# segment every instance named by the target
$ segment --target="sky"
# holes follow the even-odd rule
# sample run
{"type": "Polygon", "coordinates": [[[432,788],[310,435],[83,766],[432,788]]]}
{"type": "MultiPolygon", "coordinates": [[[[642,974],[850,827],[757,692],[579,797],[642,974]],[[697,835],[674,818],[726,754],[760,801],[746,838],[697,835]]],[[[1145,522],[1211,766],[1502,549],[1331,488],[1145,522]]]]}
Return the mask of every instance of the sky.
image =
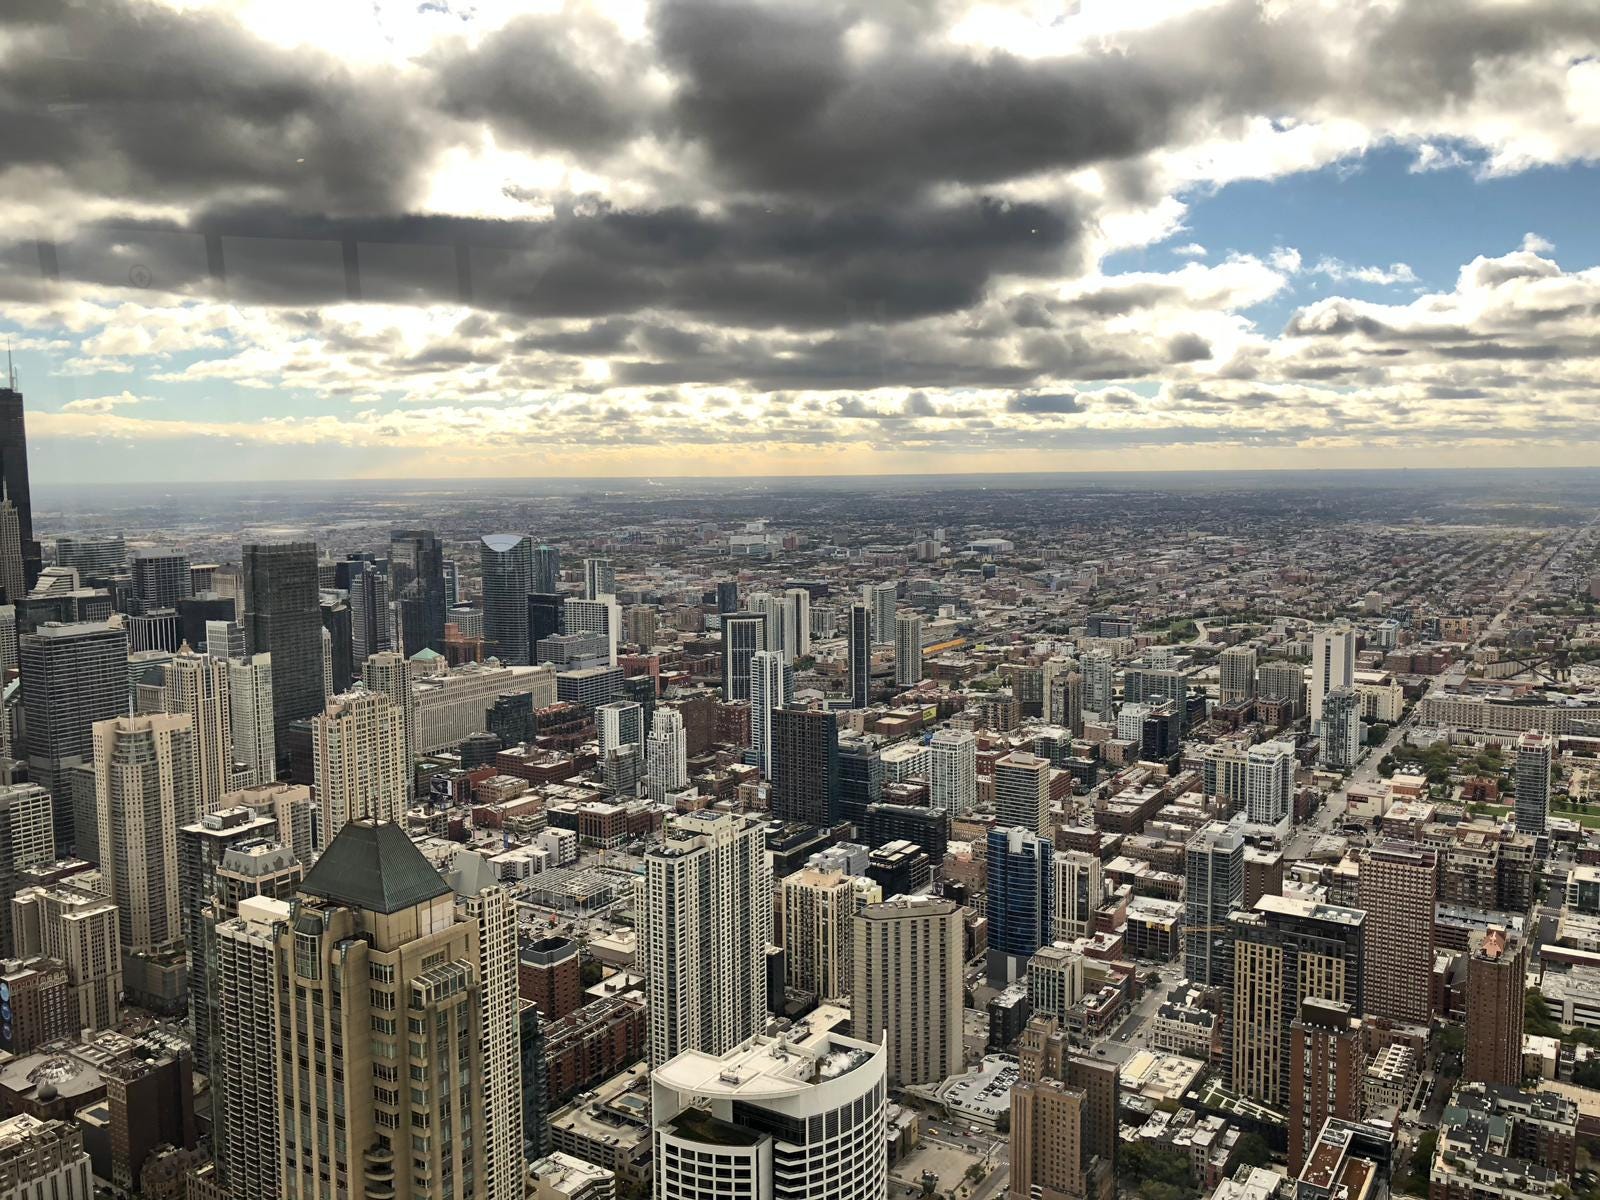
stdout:
{"type": "Polygon", "coordinates": [[[0,317],[27,403],[33,473],[41,482],[1198,470],[1597,465],[1600,447],[1600,8],[1590,0],[1182,0],[1176,3],[883,0],[867,5],[680,0],[550,3],[257,0],[15,0],[0,7],[0,317]]]}

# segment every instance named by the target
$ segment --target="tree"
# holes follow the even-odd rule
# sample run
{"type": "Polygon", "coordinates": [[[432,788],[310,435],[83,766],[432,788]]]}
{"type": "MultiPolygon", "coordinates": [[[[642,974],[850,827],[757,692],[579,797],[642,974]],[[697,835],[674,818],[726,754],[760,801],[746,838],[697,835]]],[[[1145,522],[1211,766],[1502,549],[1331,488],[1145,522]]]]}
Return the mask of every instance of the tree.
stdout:
{"type": "Polygon", "coordinates": [[[1263,1167],[1271,1161],[1271,1149],[1265,1138],[1258,1133],[1252,1132],[1243,1136],[1238,1143],[1239,1162],[1250,1167],[1263,1167]]]}
{"type": "Polygon", "coordinates": [[[1418,1139],[1406,1175],[1403,1180],[1403,1190],[1409,1193],[1420,1195],[1428,1195],[1431,1170],[1438,1138],[1437,1130],[1429,1130],[1418,1139]]]}
{"type": "Polygon", "coordinates": [[[1442,1026],[1434,1033],[1434,1045],[1436,1053],[1458,1055],[1464,1052],[1465,1044],[1465,1031],[1459,1026],[1451,1024],[1442,1026]]]}
{"type": "Polygon", "coordinates": [[[1593,1088],[1600,1088],[1600,1058],[1591,1057],[1575,1066],[1572,1075],[1572,1081],[1580,1087],[1593,1088]]]}

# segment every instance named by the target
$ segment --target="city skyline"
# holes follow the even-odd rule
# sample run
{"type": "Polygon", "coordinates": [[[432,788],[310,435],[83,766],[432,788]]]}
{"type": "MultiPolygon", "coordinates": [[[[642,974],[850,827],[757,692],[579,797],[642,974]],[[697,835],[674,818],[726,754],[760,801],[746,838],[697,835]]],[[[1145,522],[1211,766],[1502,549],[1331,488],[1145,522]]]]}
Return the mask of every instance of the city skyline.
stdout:
{"type": "Polygon", "coordinates": [[[34,152],[0,171],[7,337],[29,402],[37,475],[46,482],[76,469],[106,480],[403,477],[420,475],[821,474],[1170,466],[1207,469],[1589,464],[1600,442],[1593,404],[1600,239],[1585,213],[1600,174],[1594,113],[1600,22],[1572,3],[1257,7],[1243,2],[1043,13],[1023,4],[889,9],[605,3],[527,14],[516,6],[382,3],[338,17],[300,7],[122,3],[0,17],[0,52],[14,65],[0,99],[34,130],[34,152]],[[160,101],[95,63],[158,60],[173,89],[160,101]],[[50,47],[69,42],[79,67],[49,75],[50,47]],[[128,122],[159,104],[160,143],[128,122]]]}

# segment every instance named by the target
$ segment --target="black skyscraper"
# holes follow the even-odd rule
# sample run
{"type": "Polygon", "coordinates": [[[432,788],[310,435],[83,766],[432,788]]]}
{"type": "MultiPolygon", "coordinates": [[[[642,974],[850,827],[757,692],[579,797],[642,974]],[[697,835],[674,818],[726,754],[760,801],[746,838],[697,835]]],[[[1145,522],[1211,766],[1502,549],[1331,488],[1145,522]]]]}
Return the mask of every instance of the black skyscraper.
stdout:
{"type": "Polygon", "coordinates": [[[446,601],[442,546],[432,530],[398,530],[391,533],[390,558],[390,589],[397,611],[402,653],[410,657],[425,648],[443,653],[446,601]]]}
{"type": "Polygon", "coordinates": [[[281,768],[287,764],[290,723],[320,713],[325,703],[322,672],[321,616],[316,545],[310,542],[243,545],[243,619],[248,653],[271,653],[276,749],[281,768]]]}
{"type": "Polygon", "coordinates": [[[23,400],[21,393],[8,387],[0,389],[0,476],[3,480],[6,497],[16,506],[26,586],[31,589],[38,579],[42,565],[42,553],[39,543],[34,540],[23,400]]]}
{"type": "Polygon", "coordinates": [[[534,573],[531,591],[538,593],[554,593],[559,590],[560,572],[560,556],[558,548],[547,544],[541,544],[534,550],[534,573]]]}
{"type": "Polygon", "coordinates": [[[538,641],[562,632],[564,624],[563,613],[566,596],[561,593],[543,593],[535,591],[527,596],[527,608],[529,629],[530,647],[534,646],[538,641]]]}
{"type": "Polygon", "coordinates": [[[349,606],[342,601],[325,600],[320,604],[322,625],[330,633],[331,649],[332,680],[335,693],[341,694],[351,689],[355,677],[354,662],[352,616],[349,606]]]}
{"type": "Polygon", "coordinates": [[[479,539],[485,653],[506,665],[527,665],[530,661],[528,594],[533,591],[533,557],[531,539],[519,534],[491,534],[479,539]]]}
{"type": "Polygon", "coordinates": [[[780,709],[773,712],[774,755],[772,772],[771,811],[775,818],[820,826],[831,825],[838,812],[839,749],[837,723],[833,713],[819,710],[780,709]]]}
{"type": "Polygon", "coordinates": [[[871,614],[866,605],[855,604],[851,606],[847,644],[851,703],[856,707],[865,707],[870,703],[871,693],[870,667],[871,663],[871,614]]]}
{"type": "Polygon", "coordinates": [[[720,581],[716,587],[716,596],[717,610],[719,614],[726,614],[738,611],[739,603],[738,586],[737,581],[720,581]]]}

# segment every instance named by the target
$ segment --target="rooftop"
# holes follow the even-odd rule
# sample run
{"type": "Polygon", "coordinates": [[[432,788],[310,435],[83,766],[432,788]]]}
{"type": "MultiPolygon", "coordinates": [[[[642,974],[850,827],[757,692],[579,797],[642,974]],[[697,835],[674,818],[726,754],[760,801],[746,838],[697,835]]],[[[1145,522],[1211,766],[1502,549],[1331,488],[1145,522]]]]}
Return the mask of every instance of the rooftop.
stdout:
{"type": "Polygon", "coordinates": [[[367,911],[391,914],[450,894],[450,888],[398,824],[362,820],[349,821],[337,834],[300,885],[301,892],[367,911]]]}

